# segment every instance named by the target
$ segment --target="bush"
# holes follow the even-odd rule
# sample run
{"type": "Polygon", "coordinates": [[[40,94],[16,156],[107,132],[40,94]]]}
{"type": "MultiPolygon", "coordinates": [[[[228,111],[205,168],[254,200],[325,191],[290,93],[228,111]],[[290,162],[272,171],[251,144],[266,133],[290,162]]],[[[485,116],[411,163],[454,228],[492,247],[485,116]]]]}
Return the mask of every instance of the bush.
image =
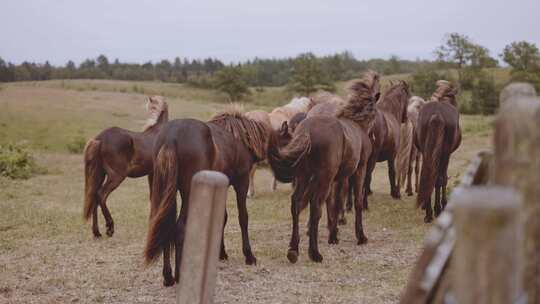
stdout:
{"type": "Polygon", "coordinates": [[[79,154],[83,152],[86,144],[86,139],[82,136],[77,136],[73,138],[72,137],[71,141],[66,144],[66,147],[69,152],[75,154],[79,154]]]}
{"type": "Polygon", "coordinates": [[[532,84],[535,88],[537,92],[540,92],[540,71],[535,72],[517,71],[512,71],[511,76],[511,82],[526,82],[532,84]]]}
{"type": "Polygon", "coordinates": [[[20,144],[8,144],[4,145],[0,145],[0,175],[14,179],[29,179],[33,174],[42,173],[46,173],[45,169],[38,166],[35,162],[31,154],[25,146],[20,144]]]}
{"type": "Polygon", "coordinates": [[[499,105],[498,97],[499,95],[495,83],[493,76],[481,75],[478,79],[472,90],[472,97],[471,110],[472,114],[480,114],[487,115],[495,113],[499,105]]]}

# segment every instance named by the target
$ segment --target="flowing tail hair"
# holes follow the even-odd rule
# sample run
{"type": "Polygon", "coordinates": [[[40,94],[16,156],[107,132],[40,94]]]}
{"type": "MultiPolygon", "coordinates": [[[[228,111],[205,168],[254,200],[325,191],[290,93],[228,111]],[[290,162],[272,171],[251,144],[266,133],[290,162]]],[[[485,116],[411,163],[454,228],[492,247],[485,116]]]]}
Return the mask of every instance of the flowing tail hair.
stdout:
{"type": "MultiPolygon", "coordinates": [[[[295,131],[295,135],[289,144],[282,149],[278,149],[277,145],[271,144],[270,145],[268,156],[268,161],[277,180],[284,183],[289,183],[293,181],[296,174],[296,167],[301,160],[311,151],[311,139],[308,132],[302,132],[302,130],[295,131]]],[[[302,125],[299,126],[301,129],[302,125]]]]}
{"type": "Polygon", "coordinates": [[[412,152],[413,142],[413,127],[411,122],[407,120],[407,123],[401,125],[400,144],[398,152],[396,159],[396,173],[398,180],[398,185],[402,188],[405,184],[407,173],[411,163],[412,152]]]}
{"type": "Polygon", "coordinates": [[[160,149],[154,162],[153,177],[151,200],[150,222],[144,254],[146,264],[153,263],[162,251],[170,251],[174,242],[177,204],[176,199],[177,188],[178,166],[175,146],[165,144],[160,149]]]}
{"type": "Polygon", "coordinates": [[[435,186],[439,170],[439,165],[441,157],[444,137],[444,121],[440,115],[434,115],[430,117],[427,127],[427,133],[424,144],[422,148],[422,155],[423,159],[420,178],[420,182],[417,199],[417,207],[419,207],[426,202],[428,202],[435,186]]]}
{"type": "Polygon", "coordinates": [[[102,185],[105,177],[105,172],[103,168],[100,153],[101,141],[94,139],[90,139],[87,143],[84,150],[84,161],[85,183],[84,205],[83,210],[83,218],[87,221],[96,210],[99,202],[98,203],[99,198],[98,191],[102,185]]]}

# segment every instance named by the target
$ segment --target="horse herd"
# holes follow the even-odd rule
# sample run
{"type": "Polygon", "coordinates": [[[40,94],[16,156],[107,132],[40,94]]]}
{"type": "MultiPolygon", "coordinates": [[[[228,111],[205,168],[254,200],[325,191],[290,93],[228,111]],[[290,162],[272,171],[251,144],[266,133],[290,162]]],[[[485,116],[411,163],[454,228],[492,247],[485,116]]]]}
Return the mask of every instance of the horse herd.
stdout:
{"type": "MultiPolygon", "coordinates": [[[[367,242],[362,223],[362,211],[368,208],[368,197],[372,172],[377,162],[387,161],[391,197],[400,199],[400,188],[407,179],[407,194],[412,195],[412,168],[415,163],[417,204],[426,210],[425,222],[432,222],[431,194],[435,188],[435,216],[439,215],[446,204],[447,169],[451,153],[458,148],[461,138],[456,100],[457,91],[449,81],[439,80],[429,103],[416,96],[411,97],[406,81],[396,82],[381,96],[380,77],[376,72],[368,71],[351,84],[346,98],[323,91],[310,97],[295,98],[287,105],[275,109],[271,112],[255,111],[245,113],[235,108],[214,116],[207,122],[194,119],[168,120],[168,106],[163,97],[157,96],[147,98],[147,107],[150,117],[143,132],[134,132],[114,127],[103,131],[87,143],[84,154],[85,172],[84,219],[89,220],[92,216],[92,230],[95,237],[101,236],[98,226],[98,206],[101,210],[105,219],[108,237],[114,234],[114,222],[106,204],[107,197],[127,177],[148,177],[151,205],[147,238],[144,253],[146,262],[151,263],[162,253],[164,285],[169,287],[178,281],[185,226],[188,214],[191,180],[194,174],[202,170],[220,171],[226,175],[235,191],[242,238],[242,247],[246,265],[257,264],[251,248],[248,232],[248,215],[246,201],[248,194],[255,195],[253,184],[254,171],[258,163],[267,161],[277,181],[294,184],[291,199],[292,233],[287,256],[291,263],[297,262],[299,249],[299,213],[309,205],[309,256],[312,261],[321,262],[323,258],[318,249],[318,229],[322,205],[326,203],[330,245],[338,243],[338,224],[345,224],[344,211],[355,209],[355,234],[359,245],[367,242]],[[173,277],[170,259],[174,251],[175,269],[173,277]],[[182,202],[177,216],[177,191],[182,202]],[[420,158],[423,162],[419,182],[418,177],[420,158]]],[[[220,259],[228,259],[222,238],[220,259]]]]}

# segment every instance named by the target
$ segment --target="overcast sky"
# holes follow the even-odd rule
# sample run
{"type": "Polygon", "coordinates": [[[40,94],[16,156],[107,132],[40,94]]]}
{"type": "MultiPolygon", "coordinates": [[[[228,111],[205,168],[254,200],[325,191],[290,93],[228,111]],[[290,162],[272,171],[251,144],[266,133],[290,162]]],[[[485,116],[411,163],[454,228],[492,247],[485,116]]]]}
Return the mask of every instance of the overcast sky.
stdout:
{"type": "Polygon", "coordinates": [[[54,64],[63,64],[70,59],[77,62],[104,53],[111,61],[115,58],[131,62],[155,61],[166,58],[172,60],[176,56],[193,58],[214,57],[229,62],[258,57],[286,57],[309,51],[321,55],[350,50],[359,59],[380,57],[386,58],[393,54],[409,59],[422,58],[432,59],[434,48],[442,43],[444,33],[455,32],[466,34],[476,42],[491,49],[491,55],[498,55],[507,43],[518,40],[526,40],[540,45],[540,0],[463,0],[441,1],[415,0],[398,1],[290,0],[251,1],[245,0],[176,0],[2,0],[0,4],[0,56],[8,61],[19,63],[25,60],[43,62],[47,60],[54,64]]]}

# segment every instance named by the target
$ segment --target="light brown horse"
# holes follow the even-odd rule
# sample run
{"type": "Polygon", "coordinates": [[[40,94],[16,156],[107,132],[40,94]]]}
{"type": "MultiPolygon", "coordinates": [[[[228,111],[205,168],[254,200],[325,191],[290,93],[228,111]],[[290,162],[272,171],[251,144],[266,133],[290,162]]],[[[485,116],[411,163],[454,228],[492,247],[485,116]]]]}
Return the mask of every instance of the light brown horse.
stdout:
{"type": "Polygon", "coordinates": [[[113,219],[106,205],[106,201],[111,192],[115,190],[127,176],[134,178],[148,175],[148,180],[150,187],[152,183],[152,151],[155,140],[163,124],[168,121],[168,106],[163,97],[159,96],[147,97],[147,109],[150,115],[143,132],[135,132],[116,127],[106,129],[87,142],[84,152],[85,176],[85,192],[83,216],[87,220],[92,216],[92,230],[95,237],[101,237],[98,225],[97,208],[100,207],[105,218],[108,236],[112,236],[114,232],[114,224],[113,219]]]}
{"type": "MultiPolygon", "coordinates": [[[[194,174],[202,170],[214,170],[224,173],[228,178],[236,193],[239,220],[242,236],[242,247],[247,265],[257,264],[251,249],[248,233],[248,216],[246,201],[249,184],[249,173],[253,165],[266,157],[270,130],[263,124],[250,119],[237,112],[229,112],[215,116],[207,123],[192,119],[173,120],[164,126],[158,136],[154,150],[154,178],[152,188],[150,222],[145,251],[145,259],[147,263],[154,261],[160,253],[163,253],[164,263],[163,268],[164,286],[174,285],[174,279],[179,280],[179,270],[183,245],[185,224],[188,215],[191,180],[194,174]],[[170,251],[174,243],[176,255],[175,277],[173,279],[170,263],[170,251]],[[176,194],[179,190],[182,201],[180,213],[176,220],[176,194]]],[[[228,259],[222,239],[220,259],[228,259]]],[[[225,224],[228,219],[225,214],[225,224]]]]}
{"type": "Polygon", "coordinates": [[[409,197],[413,195],[412,180],[413,167],[414,165],[415,181],[415,192],[418,193],[419,172],[421,156],[414,144],[414,138],[416,130],[418,114],[420,109],[426,102],[420,97],[414,96],[409,99],[407,111],[408,120],[406,124],[401,124],[401,129],[400,146],[396,162],[396,171],[398,179],[398,187],[401,187],[406,184],[406,193],[409,197]]]}
{"type": "Polygon", "coordinates": [[[457,90],[449,81],[439,80],[437,83],[437,88],[431,97],[431,101],[425,104],[419,111],[415,144],[422,155],[422,164],[419,189],[417,200],[417,205],[425,207],[426,215],[424,219],[426,223],[431,222],[433,218],[431,203],[431,195],[435,187],[435,216],[438,216],[445,207],[447,202],[446,193],[446,188],[448,180],[447,171],[451,154],[458,148],[461,142],[461,132],[459,124],[459,114],[456,99],[457,90]]]}
{"type": "MultiPolygon", "coordinates": [[[[376,104],[377,113],[371,135],[373,143],[373,153],[370,157],[366,179],[366,192],[371,194],[371,178],[376,162],[387,161],[388,167],[388,173],[391,191],[391,196],[396,199],[400,199],[400,192],[396,181],[395,164],[395,160],[400,144],[400,129],[401,124],[407,122],[407,109],[408,101],[410,96],[408,84],[404,81],[398,81],[398,83],[391,86],[376,104]]],[[[367,200],[365,200],[364,208],[368,208],[367,200]]]]}
{"type": "Polygon", "coordinates": [[[312,261],[321,262],[323,258],[318,249],[318,226],[321,215],[321,205],[327,201],[327,207],[329,236],[328,243],[333,244],[338,243],[337,217],[342,205],[340,201],[343,197],[344,181],[353,176],[355,188],[356,223],[355,228],[358,244],[364,244],[367,240],[363,230],[362,218],[363,184],[367,167],[368,158],[371,152],[371,143],[369,139],[368,132],[375,115],[375,106],[374,89],[378,89],[378,74],[368,71],[361,80],[354,83],[351,88],[352,92],[348,99],[348,103],[336,117],[322,116],[311,117],[303,120],[297,128],[290,143],[283,148],[276,147],[274,143],[276,133],[272,138],[268,155],[269,162],[276,178],[283,182],[290,182],[294,179],[296,183],[291,198],[291,210],[293,226],[291,239],[287,256],[291,263],[296,263],[298,256],[299,234],[299,213],[309,202],[310,207],[309,232],[309,256],[312,261]],[[335,200],[326,200],[334,188],[335,200]],[[338,185],[333,188],[334,182],[338,185]]]}
{"type": "MultiPolygon", "coordinates": [[[[314,104],[313,100],[307,97],[297,97],[299,98],[294,98],[286,105],[275,108],[269,113],[262,110],[257,110],[246,112],[245,115],[249,118],[264,124],[268,126],[271,130],[276,131],[280,130],[284,122],[288,122],[291,126],[291,120],[296,114],[308,112],[314,104]]],[[[250,198],[255,196],[254,178],[257,167],[255,165],[250,173],[250,188],[248,194],[250,198]]],[[[277,183],[274,177],[271,188],[274,192],[277,188],[277,183]]]]}

